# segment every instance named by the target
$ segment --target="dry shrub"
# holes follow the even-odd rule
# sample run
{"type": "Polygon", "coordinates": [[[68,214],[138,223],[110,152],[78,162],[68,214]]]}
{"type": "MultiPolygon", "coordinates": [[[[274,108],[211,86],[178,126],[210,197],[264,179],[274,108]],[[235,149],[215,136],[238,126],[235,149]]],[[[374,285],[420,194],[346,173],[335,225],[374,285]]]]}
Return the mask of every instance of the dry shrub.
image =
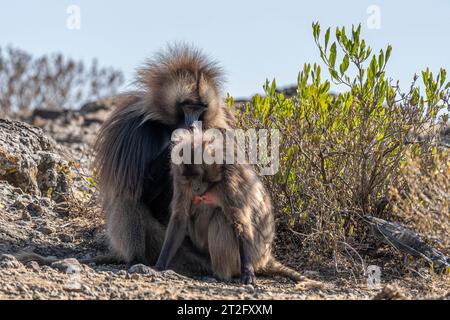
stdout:
{"type": "Polygon", "coordinates": [[[405,162],[401,169],[402,182],[401,186],[393,187],[390,193],[390,202],[392,205],[392,210],[396,218],[426,237],[434,241],[436,245],[442,249],[450,250],[450,149],[443,148],[426,157],[420,157],[411,155],[405,162]]]}
{"type": "MultiPolygon", "coordinates": [[[[290,230],[299,243],[298,251],[336,258],[342,251],[356,261],[361,261],[358,251],[365,239],[367,230],[360,219],[362,215],[369,214],[385,218],[389,216],[388,195],[393,186],[401,193],[408,191],[401,175],[401,167],[408,154],[421,157],[433,154],[439,140],[433,133],[439,121],[447,121],[446,115],[440,116],[442,110],[449,107],[449,93],[450,83],[446,82],[446,72],[442,68],[436,77],[427,69],[422,74],[424,93],[416,82],[419,77],[414,77],[411,85],[405,92],[400,89],[399,85],[386,77],[385,68],[391,53],[391,46],[375,55],[360,37],[360,27],[351,29],[351,35],[347,36],[344,28],[335,30],[337,42],[330,43],[330,29],[326,30],[324,45],[320,44],[320,28],[318,24],[313,24],[313,34],[323,62],[327,67],[332,81],[346,90],[337,95],[329,93],[330,81],[321,79],[321,66],[307,64],[299,75],[297,93],[293,98],[287,98],[277,92],[275,82],[265,84],[266,97],[257,96],[242,110],[237,110],[237,117],[242,128],[274,128],[280,130],[280,169],[276,175],[264,177],[265,182],[270,190],[281,230],[290,230]],[[338,54],[342,57],[340,64],[336,63],[338,54]]],[[[233,105],[232,97],[228,104],[233,105]]]]}
{"type": "Polygon", "coordinates": [[[115,94],[117,89],[123,82],[122,73],[111,68],[100,68],[95,59],[91,65],[86,67],[82,62],[66,58],[60,54],[47,55],[35,58],[24,51],[10,47],[5,49],[0,48],[0,115],[5,115],[15,112],[23,112],[31,110],[37,107],[56,109],[77,107],[79,103],[115,94]]]}

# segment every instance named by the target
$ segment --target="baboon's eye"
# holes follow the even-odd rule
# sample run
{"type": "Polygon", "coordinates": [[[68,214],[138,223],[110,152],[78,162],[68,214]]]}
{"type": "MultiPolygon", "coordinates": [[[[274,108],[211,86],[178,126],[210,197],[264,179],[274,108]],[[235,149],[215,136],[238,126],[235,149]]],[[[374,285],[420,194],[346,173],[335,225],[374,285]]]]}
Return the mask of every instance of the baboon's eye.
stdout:
{"type": "Polygon", "coordinates": [[[198,177],[200,174],[193,166],[187,165],[183,167],[182,174],[185,177],[198,177]]]}
{"type": "Polygon", "coordinates": [[[199,177],[199,174],[195,172],[191,173],[192,172],[184,172],[183,175],[184,177],[188,177],[192,178],[199,177]]]}
{"type": "Polygon", "coordinates": [[[201,101],[195,101],[190,99],[186,99],[186,100],[181,101],[177,104],[181,107],[185,106],[189,106],[193,108],[206,108],[208,107],[207,104],[201,101]]]}
{"type": "Polygon", "coordinates": [[[196,103],[188,104],[182,104],[181,107],[182,111],[183,109],[185,124],[186,128],[193,128],[195,124],[195,122],[200,120],[201,115],[206,111],[206,105],[195,102],[196,103]]]}

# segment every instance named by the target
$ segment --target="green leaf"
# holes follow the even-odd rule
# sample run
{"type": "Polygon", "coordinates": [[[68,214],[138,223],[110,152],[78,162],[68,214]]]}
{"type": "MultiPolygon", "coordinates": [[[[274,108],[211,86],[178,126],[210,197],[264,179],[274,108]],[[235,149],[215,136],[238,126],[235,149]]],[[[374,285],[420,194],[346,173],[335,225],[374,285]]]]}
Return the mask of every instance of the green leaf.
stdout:
{"type": "Polygon", "coordinates": [[[428,68],[424,71],[422,71],[422,75],[424,84],[426,86],[428,86],[430,71],[429,73],[429,68],[427,67],[428,68]]]}
{"type": "Polygon", "coordinates": [[[344,58],[340,66],[340,72],[342,76],[347,70],[349,66],[349,56],[346,54],[344,57],[344,58]]]}
{"type": "Polygon", "coordinates": [[[352,49],[352,52],[357,52],[358,46],[359,48],[360,41],[360,37],[361,25],[359,25],[355,31],[355,29],[353,25],[352,28],[352,39],[354,43],[354,45],[352,49]]]}
{"type": "Polygon", "coordinates": [[[371,54],[372,50],[369,46],[366,51],[365,59],[367,59],[371,54]]]}
{"type": "Polygon", "coordinates": [[[442,68],[440,70],[440,78],[441,76],[440,83],[441,88],[445,82],[446,78],[446,70],[442,68]]]}
{"type": "Polygon", "coordinates": [[[335,66],[336,56],[336,44],[334,41],[330,49],[329,63],[332,68],[336,67],[335,66]]]}
{"type": "Polygon", "coordinates": [[[374,76],[376,74],[377,70],[377,61],[375,57],[375,54],[372,59],[370,64],[370,68],[374,76]]]}
{"type": "Polygon", "coordinates": [[[316,40],[318,40],[320,33],[320,26],[318,22],[314,22],[312,25],[313,29],[313,35],[316,40]]]}
{"type": "Polygon", "coordinates": [[[341,32],[338,26],[336,29],[336,38],[339,42],[341,38],[341,32]]]}
{"type": "Polygon", "coordinates": [[[87,177],[86,179],[88,183],[89,183],[91,187],[96,187],[97,185],[97,184],[94,178],[92,177],[87,177]]]}
{"type": "Polygon", "coordinates": [[[329,71],[332,78],[338,80],[339,78],[337,71],[333,69],[329,68],[329,71]]]}
{"type": "Polygon", "coordinates": [[[384,64],[385,60],[384,59],[384,55],[383,50],[380,50],[380,53],[378,59],[378,64],[379,70],[382,70],[382,68],[384,64]]]}
{"type": "Polygon", "coordinates": [[[345,27],[342,27],[341,34],[341,39],[343,44],[345,45],[348,41],[347,36],[346,38],[345,27]]]}
{"type": "Polygon", "coordinates": [[[436,146],[435,145],[432,149],[432,154],[433,156],[437,155],[438,151],[436,146]]]}
{"type": "Polygon", "coordinates": [[[385,59],[385,64],[387,63],[390,57],[392,49],[392,46],[390,45],[389,44],[386,50],[385,59]]]}
{"type": "Polygon", "coordinates": [[[325,38],[325,51],[326,51],[328,46],[330,35],[330,29],[329,27],[326,31],[325,38]]]}
{"type": "Polygon", "coordinates": [[[328,93],[328,91],[330,87],[330,84],[327,80],[322,86],[320,90],[320,93],[328,93]]]}
{"type": "Polygon", "coordinates": [[[270,91],[272,96],[274,96],[276,92],[276,81],[277,80],[273,79],[271,87],[271,91],[270,91]]]}

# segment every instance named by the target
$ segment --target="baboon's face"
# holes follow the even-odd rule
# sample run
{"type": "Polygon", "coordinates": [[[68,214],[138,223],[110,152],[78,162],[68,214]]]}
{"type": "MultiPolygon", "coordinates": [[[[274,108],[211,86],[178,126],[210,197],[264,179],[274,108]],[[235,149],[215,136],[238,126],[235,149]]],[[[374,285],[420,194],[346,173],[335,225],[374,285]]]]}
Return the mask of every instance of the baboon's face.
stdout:
{"type": "Polygon", "coordinates": [[[202,196],[216,183],[222,181],[222,172],[221,165],[217,164],[205,165],[207,164],[183,164],[179,166],[179,167],[182,183],[190,187],[194,195],[202,196]]]}
{"type": "Polygon", "coordinates": [[[163,92],[160,96],[165,97],[165,102],[161,101],[161,105],[160,112],[166,113],[164,118],[175,123],[171,123],[177,128],[185,128],[189,129],[193,128],[196,121],[208,122],[211,117],[215,115],[220,100],[214,83],[211,83],[201,75],[195,76],[188,74],[180,76],[172,81],[162,88],[163,92]]]}

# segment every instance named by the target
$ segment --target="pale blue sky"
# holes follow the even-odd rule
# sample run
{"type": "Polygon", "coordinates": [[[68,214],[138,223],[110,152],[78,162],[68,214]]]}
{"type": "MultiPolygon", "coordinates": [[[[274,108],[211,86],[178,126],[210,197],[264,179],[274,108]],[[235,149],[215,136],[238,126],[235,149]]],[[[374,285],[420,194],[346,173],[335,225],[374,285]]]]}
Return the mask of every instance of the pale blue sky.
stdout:
{"type": "Polygon", "coordinates": [[[393,49],[388,75],[400,80],[405,87],[414,75],[428,65],[435,72],[442,66],[450,72],[450,0],[409,1],[403,0],[304,1],[284,0],[256,1],[232,0],[224,1],[202,0],[180,1],[154,1],[132,0],[124,1],[90,0],[46,0],[32,1],[18,0],[10,1],[0,0],[0,46],[11,44],[37,55],[58,51],[77,59],[90,60],[96,56],[102,65],[115,67],[124,71],[128,84],[131,80],[135,69],[144,59],[169,42],[182,40],[195,44],[221,62],[228,75],[226,91],[237,97],[250,95],[261,90],[265,79],[275,77],[280,85],[295,83],[298,72],[305,62],[319,62],[319,56],[311,35],[311,22],[320,21],[322,28],[363,23],[362,35],[377,51],[390,43],[393,49]],[[81,7],[81,31],[66,29],[67,8],[71,3],[81,7]],[[367,29],[367,8],[371,5],[378,5],[381,10],[381,30],[367,29]]]}

